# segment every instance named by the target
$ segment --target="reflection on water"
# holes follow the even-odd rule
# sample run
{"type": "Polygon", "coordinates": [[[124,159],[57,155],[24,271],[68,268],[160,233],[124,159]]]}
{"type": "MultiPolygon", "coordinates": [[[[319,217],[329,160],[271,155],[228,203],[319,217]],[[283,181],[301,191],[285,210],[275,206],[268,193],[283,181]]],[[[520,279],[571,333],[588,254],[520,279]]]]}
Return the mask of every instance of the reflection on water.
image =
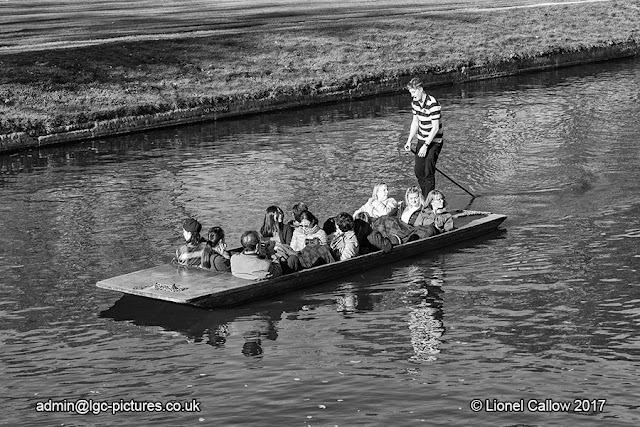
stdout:
{"type": "Polygon", "coordinates": [[[340,295],[336,297],[336,310],[344,314],[348,314],[355,313],[358,309],[358,297],[355,293],[352,285],[348,284],[343,287],[344,295],[340,295]]]}
{"type": "Polygon", "coordinates": [[[418,288],[414,290],[410,290],[409,294],[413,299],[417,299],[415,306],[411,309],[409,321],[409,328],[411,332],[411,340],[415,354],[412,359],[418,361],[433,361],[437,360],[436,354],[440,353],[441,338],[445,332],[445,328],[443,322],[443,291],[441,287],[444,283],[443,277],[445,273],[440,269],[434,269],[434,275],[432,276],[428,285],[423,281],[418,281],[418,288]]]}
{"type": "MultiPolygon", "coordinates": [[[[94,286],[97,280],[169,261],[180,238],[181,218],[194,215],[207,226],[223,225],[232,246],[244,229],[259,227],[265,207],[275,203],[288,210],[295,202],[306,201],[321,220],[341,210],[353,210],[366,201],[375,182],[386,181],[395,198],[414,182],[411,157],[399,152],[411,116],[407,94],[133,135],[0,157],[0,326],[0,356],[4,369],[5,418],[10,425],[94,424],[161,425],[212,423],[229,425],[379,425],[485,425],[636,425],[640,300],[639,266],[640,206],[637,196],[640,128],[637,84],[640,70],[636,59],[433,90],[445,108],[447,142],[438,166],[478,195],[469,208],[508,214],[506,230],[437,252],[384,266],[296,292],[226,310],[211,311],[101,291],[94,286]],[[89,418],[31,411],[39,400],[66,399],[200,400],[204,409],[200,414],[102,414],[89,418]],[[468,402],[472,399],[608,399],[604,413],[471,413],[468,402]]],[[[455,210],[468,204],[469,196],[439,175],[437,184],[455,210]]]]}

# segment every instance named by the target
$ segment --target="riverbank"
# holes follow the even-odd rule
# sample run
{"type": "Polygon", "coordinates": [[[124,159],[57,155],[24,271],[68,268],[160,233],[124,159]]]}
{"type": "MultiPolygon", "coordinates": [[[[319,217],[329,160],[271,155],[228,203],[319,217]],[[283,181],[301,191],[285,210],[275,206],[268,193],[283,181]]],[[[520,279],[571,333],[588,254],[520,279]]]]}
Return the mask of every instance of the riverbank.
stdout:
{"type": "Polygon", "coordinates": [[[76,44],[43,50],[18,46],[0,55],[0,152],[85,140],[156,128],[394,92],[398,92],[413,75],[420,75],[429,86],[476,80],[638,55],[640,34],[640,1],[570,2],[535,6],[528,0],[510,1],[508,7],[493,1],[491,10],[478,7],[487,2],[469,1],[464,9],[456,1],[440,1],[436,11],[421,3],[383,4],[373,11],[360,1],[349,2],[328,20],[328,10],[319,8],[302,15],[286,4],[266,22],[254,23],[242,32],[240,20],[230,29],[213,34],[189,33],[171,38],[113,40],[106,37],[88,45],[76,44]]]}

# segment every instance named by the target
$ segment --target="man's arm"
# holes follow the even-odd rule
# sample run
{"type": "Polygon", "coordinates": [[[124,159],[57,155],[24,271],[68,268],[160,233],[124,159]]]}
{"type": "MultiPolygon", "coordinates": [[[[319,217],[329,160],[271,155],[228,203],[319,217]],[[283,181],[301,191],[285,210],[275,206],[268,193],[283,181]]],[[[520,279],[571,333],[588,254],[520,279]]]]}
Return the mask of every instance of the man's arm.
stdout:
{"type": "Polygon", "coordinates": [[[411,146],[411,142],[417,133],[419,128],[419,121],[417,115],[414,114],[413,117],[410,129],[410,132],[406,143],[404,147],[405,151],[409,151],[411,146]]]}

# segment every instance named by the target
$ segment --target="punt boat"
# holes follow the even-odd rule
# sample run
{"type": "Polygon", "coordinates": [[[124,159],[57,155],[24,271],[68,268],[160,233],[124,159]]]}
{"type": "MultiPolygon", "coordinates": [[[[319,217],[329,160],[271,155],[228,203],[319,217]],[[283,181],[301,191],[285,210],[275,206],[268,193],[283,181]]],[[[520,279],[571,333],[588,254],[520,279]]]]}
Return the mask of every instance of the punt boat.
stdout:
{"type": "Polygon", "coordinates": [[[507,217],[504,215],[484,212],[478,213],[463,211],[454,215],[455,228],[445,233],[395,246],[388,254],[380,251],[358,256],[350,259],[315,267],[275,278],[257,281],[238,278],[229,273],[213,271],[199,268],[170,265],[162,265],[98,281],[96,286],[100,288],[154,299],[207,308],[231,306],[302,288],[395,261],[428,254],[450,245],[481,236],[496,230],[507,217]]]}

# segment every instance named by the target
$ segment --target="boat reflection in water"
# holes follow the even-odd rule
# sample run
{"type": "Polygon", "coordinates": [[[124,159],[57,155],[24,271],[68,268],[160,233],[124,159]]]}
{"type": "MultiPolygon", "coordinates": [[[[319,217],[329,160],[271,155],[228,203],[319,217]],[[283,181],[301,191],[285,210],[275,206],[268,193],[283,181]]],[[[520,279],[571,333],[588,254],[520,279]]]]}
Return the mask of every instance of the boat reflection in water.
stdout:
{"type": "MultiPolygon", "coordinates": [[[[364,282],[335,282],[288,293],[284,299],[274,297],[229,308],[208,309],[125,294],[110,307],[99,314],[100,318],[108,318],[118,321],[126,321],[146,329],[153,328],[160,333],[181,334],[194,344],[201,343],[220,349],[240,346],[234,338],[242,337],[241,353],[248,357],[261,357],[265,352],[265,343],[278,340],[282,320],[295,321],[311,316],[340,312],[346,317],[387,309],[378,305],[378,301],[388,293],[393,293],[389,298],[398,302],[402,290],[388,289],[381,295],[379,290],[370,288],[372,283],[365,278],[364,282]]],[[[391,280],[392,268],[377,269],[372,275],[378,280],[387,281],[391,280]]],[[[351,332],[347,329],[338,333],[349,336],[351,332]]]]}
{"type": "MultiPolygon", "coordinates": [[[[407,358],[413,362],[434,361],[440,351],[441,339],[445,331],[443,320],[443,294],[444,272],[438,267],[418,267],[406,265],[398,268],[386,268],[375,273],[375,282],[369,281],[369,275],[364,275],[353,281],[332,285],[318,293],[295,293],[286,300],[272,299],[229,309],[210,310],[124,294],[111,308],[101,312],[99,317],[128,322],[145,328],[154,327],[160,332],[178,333],[185,336],[191,343],[204,343],[219,349],[224,349],[232,337],[243,337],[241,352],[245,357],[262,357],[265,351],[264,343],[276,341],[278,337],[279,323],[285,318],[289,320],[299,318],[308,313],[326,314],[330,312],[339,313],[347,319],[374,312],[400,312],[405,325],[408,323],[409,336],[405,333],[393,334],[394,345],[409,349],[409,340],[413,351],[407,358]]],[[[337,333],[348,338],[356,332],[348,328],[337,333]]]]}
{"type": "Polygon", "coordinates": [[[110,318],[116,321],[128,321],[137,326],[150,327],[155,327],[162,331],[176,332],[185,336],[194,343],[205,343],[217,348],[224,348],[229,336],[242,336],[245,341],[242,348],[242,353],[246,356],[258,356],[263,353],[262,340],[276,341],[277,337],[277,323],[280,319],[284,311],[275,309],[263,312],[247,309],[223,310],[209,310],[157,300],[150,301],[146,298],[129,295],[125,295],[108,309],[101,312],[99,316],[103,318],[110,318]]]}

